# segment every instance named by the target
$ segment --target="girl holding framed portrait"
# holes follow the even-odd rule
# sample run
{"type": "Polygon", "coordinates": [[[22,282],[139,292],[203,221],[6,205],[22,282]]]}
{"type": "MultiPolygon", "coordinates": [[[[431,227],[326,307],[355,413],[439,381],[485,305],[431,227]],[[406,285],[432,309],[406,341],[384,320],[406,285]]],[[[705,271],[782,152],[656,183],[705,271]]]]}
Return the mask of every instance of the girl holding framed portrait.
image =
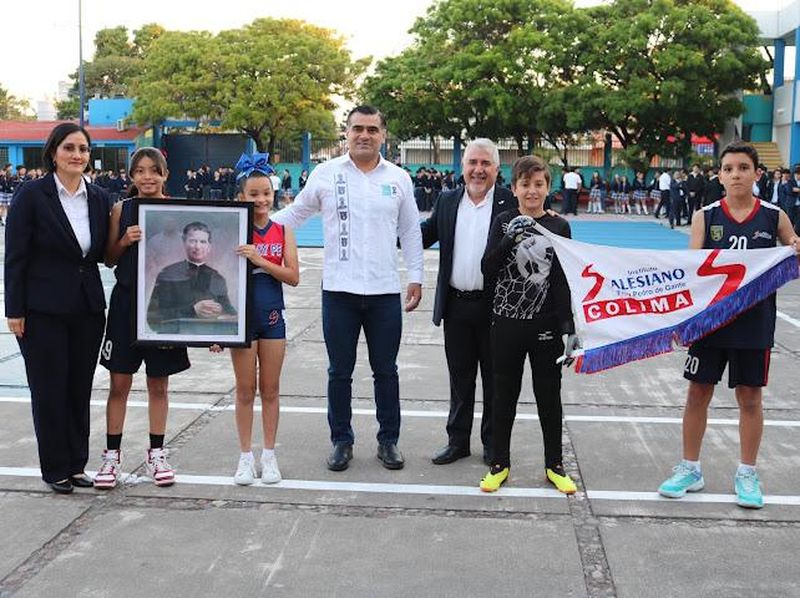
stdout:
{"type": "Polygon", "coordinates": [[[133,182],[128,199],[115,204],[110,215],[109,234],[105,257],[106,266],[116,266],[114,271],[117,281],[111,295],[105,338],[102,345],[100,362],[110,373],[110,386],[106,409],[107,431],[107,445],[103,452],[100,468],[94,479],[94,488],[113,489],[121,477],[121,443],[128,399],[134,375],[145,362],[147,380],[150,447],[147,451],[145,464],[147,472],[157,486],[171,486],[175,480],[174,470],[167,460],[168,452],[164,445],[165,431],[168,412],[168,377],[191,367],[186,347],[134,345],[133,340],[131,319],[136,263],[134,247],[142,238],[142,230],[135,222],[134,206],[131,198],[164,199],[164,187],[168,174],[166,161],[161,151],[151,147],[142,147],[133,154],[130,167],[130,176],[133,182]]]}

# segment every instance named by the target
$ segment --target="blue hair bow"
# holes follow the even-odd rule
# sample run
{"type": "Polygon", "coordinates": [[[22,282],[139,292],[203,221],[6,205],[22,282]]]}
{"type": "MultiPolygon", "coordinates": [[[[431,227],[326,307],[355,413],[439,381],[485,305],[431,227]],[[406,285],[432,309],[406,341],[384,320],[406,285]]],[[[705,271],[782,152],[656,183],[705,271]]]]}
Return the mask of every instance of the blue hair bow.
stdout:
{"type": "Polygon", "coordinates": [[[255,153],[251,156],[247,154],[243,153],[236,164],[236,168],[239,172],[236,178],[237,181],[251,176],[253,172],[259,172],[267,176],[274,174],[276,172],[268,162],[269,153],[255,153]]]}

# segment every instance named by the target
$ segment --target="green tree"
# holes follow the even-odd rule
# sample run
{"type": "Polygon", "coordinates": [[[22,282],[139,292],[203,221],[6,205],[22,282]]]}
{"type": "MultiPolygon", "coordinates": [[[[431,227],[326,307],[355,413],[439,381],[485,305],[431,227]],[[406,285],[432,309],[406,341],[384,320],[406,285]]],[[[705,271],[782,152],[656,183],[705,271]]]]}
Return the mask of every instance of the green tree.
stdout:
{"type": "Polygon", "coordinates": [[[166,31],[160,24],[153,23],[143,25],[140,29],[134,31],[133,36],[133,53],[136,57],[145,58],[150,48],[155,41],[163,35],[166,31]]]}
{"type": "Polygon", "coordinates": [[[95,51],[94,58],[96,59],[111,56],[132,56],[134,51],[130,42],[128,29],[124,26],[119,26],[115,27],[101,29],[96,33],[94,42],[95,46],[95,51]]]}
{"type": "Polygon", "coordinates": [[[73,120],[79,118],[79,113],[80,103],[78,97],[71,94],[66,99],[56,102],[55,106],[57,113],[57,119],[62,120],[73,120]]]}
{"type": "Polygon", "coordinates": [[[381,107],[387,115],[392,132],[402,137],[433,135],[478,137],[512,137],[516,142],[520,155],[540,137],[539,115],[549,96],[559,91],[565,85],[562,69],[564,48],[570,38],[565,35],[574,28],[575,11],[568,0],[499,0],[477,3],[472,0],[446,0],[433,5],[424,17],[418,19],[411,31],[415,36],[415,43],[400,55],[382,61],[362,89],[363,96],[381,107]]]}
{"type": "Polygon", "coordinates": [[[18,98],[10,93],[0,84],[0,120],[32,120],[36,117],[32,113],[32,109],[28,100],[18,98]]]}
{"type": "MultiPolygon", "coordinates": [[[[157,24],[145,24],[139,29],[134,31],[132,41],[126,27],[120,26],[99,30],[95,36],[95,51],[93,60],[84,62],[84,74],[86,98],[97,96],[103,97],[130,96],[132,82],[142,73],[145,58],[154,41],[164,34],[164,28],[157,24]]],[[[69,99],[56,103],[57,111],[65,118],[77,118],[79,111],[79,70],[69,76],[73,81],[69,99]]]]}
{"type": "Polygon", "coordinates": [[[584,71],[578,74],[573,110],[581,114],[587,128],[606,129],[618,139],[626,150],[627,161],[640,160],[647,164],[654,155],[686,156],[691,148],[691,133],[710,136],[723,129],[728,120],[741,114],[744,106],[736,94],[737,90],[753,88],[768,65],[758,52],[758,29],[755,22],[729,0],[616,0],[612,3],[587,9],[587,26],[579,36],[579,47],[584,60],[584,71]]]}
{"type": "Polygon", "coordinates": [[[170,117],[188,117],[206,121],[221,118],[223,112],[215,100],[216,90],[215,78],[209,66],[217,62],[216,49],[212,35],[207,32],[188,32],[168,31],[152,44],[141,75],[134,85],[135,104],[134,119],[141,123],[154,122],[170,117]]]}
{"type": "Polygon", "coordinates": [[[145,62],[145,70],[136,87],[136,103],[134,117],[138,122],[153,122],[164,118],[185,115],[202,121],[219,120],[224,128],[240,130],[253,139],[259,151],[273,152],[276,140],[294,137],[304,124],[316,123],[329,133],[332,117],[322,118],[322,113],[331,114],[334,107],[333,96],[351,97],[356,78],[362,73],[370,59],[353,61],[342,40],[330,31],[298,20],[258,19],[241,29],[225,31],[216,36],[203,32],[182,33],[168,32],[154,42],[145,62]]]}
{"type": "Polygon", "coordinates": [[[462,105],[449,100],[450,84],[430,77],[432,70],[438,67],[437,56],[428,53],[419,46],[415,46],[394,57],[388,58],[379,63],[374,74],[366,79],[360,90],[362,102],[379,107],[386,118],[388,130],[399,139],[407,139],[430,136],[433,143],[433,162],[440,162],[438,136],[449,138],[462,137],[467,117],[462,110],[462,105]]]}

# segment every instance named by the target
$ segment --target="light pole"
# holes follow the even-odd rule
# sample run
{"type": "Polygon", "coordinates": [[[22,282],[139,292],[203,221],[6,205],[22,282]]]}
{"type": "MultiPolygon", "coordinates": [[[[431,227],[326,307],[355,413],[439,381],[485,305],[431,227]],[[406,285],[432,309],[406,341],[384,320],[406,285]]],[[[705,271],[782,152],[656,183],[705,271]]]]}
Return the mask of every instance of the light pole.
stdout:
{"type": "Polygon", "coordinates": [[[80,126],[84,128],[85,119],[84,115],[85,95],[85,90],[84,67],[82,56],[82,0],[78,0],[78,11],[79,49],[79,116],[80,126]]]}

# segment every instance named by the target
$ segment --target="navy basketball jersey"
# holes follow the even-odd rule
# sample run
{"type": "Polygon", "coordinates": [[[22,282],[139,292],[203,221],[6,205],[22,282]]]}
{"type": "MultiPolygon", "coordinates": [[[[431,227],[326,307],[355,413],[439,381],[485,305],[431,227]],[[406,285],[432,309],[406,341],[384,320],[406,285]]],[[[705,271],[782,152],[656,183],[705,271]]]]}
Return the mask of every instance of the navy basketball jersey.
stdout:
{"type": "MultiPolygon", "coordinates": [[[[114,271],[117,281],[122,285],[126,287],[131,287],[133,283],[134,273],[136,268],[135,259],[135,252],[128,246],[120,256],[114,271]]],[[[122,203],[119,224],[119,240],[125,235],[128,227],[133,225],[134,220],[133,207],[133,202],[129,199],[125,199],[122,203]]]]}
{"type": "MultiPolygon", "coordinates": [[[[756,198],[755,204],[750,214],[741,222],[737,222],[730,213],[726,199],[724,198],[703,208],[705,227],[704,249],[751,249],[775,247],[777,243],[778,225],[780,209],[774,205],[756,198]]],[[[700,340],[704,346],[744,349],[764,349],[773,347],[776,315],[776,297],[774,293],[738,316],[734,320],[700,340]]]]}

